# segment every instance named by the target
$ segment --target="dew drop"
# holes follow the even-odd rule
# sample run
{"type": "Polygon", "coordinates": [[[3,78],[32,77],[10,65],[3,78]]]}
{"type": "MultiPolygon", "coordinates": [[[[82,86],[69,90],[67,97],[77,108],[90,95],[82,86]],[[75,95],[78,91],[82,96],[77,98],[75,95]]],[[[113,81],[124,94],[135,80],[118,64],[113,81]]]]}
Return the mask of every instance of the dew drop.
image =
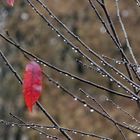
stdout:
{"type": "Polygon", "coordinates": [[[137,134],[138,137],[140,137],[140,134],[137,134]]]}
{"type": "Polygon", "coordinates": [[[94,112],[94,110],[92,109],[90,109],[90,112],[94,112]]]}
{"type": "Polygon", "coordinates": [[[60,37],[60,34],[57,34],[58,37],[60,37]]]}
{"type": "Polygon", "coordinates": [[[13,127],[16,125],[14,124],[10,125],[13,127]]]}
{"type": "Polygon", "coordinates": [[[31,128],[29,127],[28,125],[27,129],[31,128]]]}
{"type": "Polygon", "coordinates": [[[113,81],[113,79],[110,79],[110,81],[113,81]]]}
{"type": "Polygon", "coordinates": [[[84,107],[87,107],[87,104],[84,104],[84,107]]]}
{"type": "Polygon", "coordinates": [[[74,130],[74,134],[77,134],[76,130],[75,132],[74,130]]]}
{"type": "Polygon", "coordinates": [[[108,97],[107,99],[106,97],[106,101],[109,101],[108,97]]]}
{"type": "Polygon", "coordinates": [[[135,98],[133,95],[132,99],[134,100],[138,100],[136,96],[135,98]]]}
{"type": "Polygon", "coordinates": [[[60,88],[60,85],[57,85],[57,88],[60,88]]]}
{"type": "Polygon", "coordinates": [[[99,67],[98,69],[97,67],[97,71],[100,71],[99,67]]]}
{"type": "Polygon", "coordinates": [[[133,85],[131,82],[130,85],[133,85]]]}
{"type": "Polygon", "coordinates": [[[74,98],[75,101],[77,101],[77,98],[74,98]]]}
{"type": "Polygon", "coordinates": [[[119,84],[118,87],[121,87],[119,84]]]}
{"type": "Polygon", "coordinates": [[[119,105],[118,107],[117,105],[117,109],[120,109],[119,105]]]}

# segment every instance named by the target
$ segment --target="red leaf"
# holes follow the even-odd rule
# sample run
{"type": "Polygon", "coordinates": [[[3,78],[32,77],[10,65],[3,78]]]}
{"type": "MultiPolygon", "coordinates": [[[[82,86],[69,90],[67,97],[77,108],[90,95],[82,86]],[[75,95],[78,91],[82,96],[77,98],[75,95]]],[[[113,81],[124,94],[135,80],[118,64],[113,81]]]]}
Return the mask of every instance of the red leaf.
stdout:
{"type": "Polygon", "coordinates": [[[30,63],[26,65],[26,68],[24,73],[23,84],[23,89],[24,99],[27,106],[30,112],[31,110],[32,112],[32,106],[36,103],[39,98],[41,94],[42,88],[42,73],[40,65],[35,62],[36,61],[31,61],[30,63]]]}
{"type": "Polygon", "coordinates": [[[7,4],[10,6],[13,6],[15,1],[16,0],[7,0],[7,4]]]}

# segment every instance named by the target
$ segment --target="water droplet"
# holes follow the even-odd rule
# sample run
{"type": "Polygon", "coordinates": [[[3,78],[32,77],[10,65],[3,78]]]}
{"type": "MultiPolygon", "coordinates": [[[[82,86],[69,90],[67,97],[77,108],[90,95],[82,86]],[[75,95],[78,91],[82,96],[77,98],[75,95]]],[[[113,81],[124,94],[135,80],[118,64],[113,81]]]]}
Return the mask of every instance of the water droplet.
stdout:
{"type": "Polygon", "coordinates": [[[77,50],[75,50],[75,53],[77,53],[77,50]]]}
{"type": "Polygon", "coordinates": [[[10,125],[13,127],[16,125],[14,124],[10,125]]]}
{"type": "Polygon", "coordinates": [[[77,98],[74,98],[75,101],[77,101],[77,98]]]}
{"type": "Polygon", "coordinates": [[[121,74],[120,77],[123,77],[121,74]]]}
{"type": "Polygon", "coordinates": [[[119,105],[118,107],[117,105],[117,109],[120,109],[119,105]]]}
{"type": "Polygon", "coordinates": [[[140,7],[140,2],[138,0],[137,5],[138,6],[140,7]]]}
{"type": "Polygon", "coordinates": [[[84,104],[84,107],[87,107],[87,104],[84,104]]]}
{"type": "Polygon", "coordinates": [[[108,97],[107,99],[106,97],[106,101],[109,101],[108,97]]]}
{"type": "Polygon", "coordinates": [[[134,87],[135,87],[135,85],[131,85],[134,87]]]}
{"type": "Polygon", "coordinates": [[[110,79],[110,81],[113,81],[113,79],[110,79]]]}
{"type": "Polygon", "coordinates": [[[57,85],[57,88],[60,88],[60,85],[57,85]]]}
{"type": "Polygon", "coordinates": [[[118,83],[118,87],[122,87],[119,85],[118,83]]]}
{"type": "Polygon", "coordinates": [[[75,77],[71,77],[72,81],[74,78],[75,77]]]}
{"type": "Polygon", "coordinates": [[[58,37],[60,37],[60,34],[57,34],[58,37]]]}
{"type": "Polygon", "coordinates": [[[94,112],[94,110],[92,109],[90,109],[90,112],[94,112]]]}
{"type": "Polygon", "coordinates": [[[138,137],[140,137],[140,134],[137,134],[138,137]]]}
{"type": "Polygon", "coordinates": [[[133,85],[131,82],[130,85],[133,85]]]}
{"type": "Polygon", "coordinates": [[[99,67],[98,69],[97,67],[97,71],[100,71],[99,67]]]}
{"type": "Polygon", "coordinates": [[[140,67],[137,68],[137,73],[140,74],[140,67]]]}
{"type": "Polygon", "coordinates": [[[138,98],[134,96],[133,95],[132,100],[138,100],[138,98]]]}
{"type": "Polygon", "coordinates": [[[28,125],[27,129],[31,128],[29,127],[28,125]]]}
{"type": "Polygon", "coordinates": [[[39,134],[41,135],[43,133],[40,132],[39,134]]]}

